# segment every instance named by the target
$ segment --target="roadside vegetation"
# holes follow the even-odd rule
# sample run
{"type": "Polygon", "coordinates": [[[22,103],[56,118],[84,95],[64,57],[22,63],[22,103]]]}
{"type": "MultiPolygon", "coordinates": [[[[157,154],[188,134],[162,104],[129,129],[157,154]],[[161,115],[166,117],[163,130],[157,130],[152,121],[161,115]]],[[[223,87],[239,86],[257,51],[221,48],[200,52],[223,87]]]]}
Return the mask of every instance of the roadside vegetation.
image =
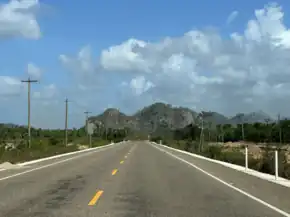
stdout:
{"type": "MultiPolygon", "coordinates": [[[[154,133],[149,134],[152,141],[159,142],[161,139],[163,144],[176,148],[211,158],[243,166],[245,165],[245,146],[248,147],[249,168],[265,173],[274,174],[274,151],[278,149],[279,161],[279,176],[290,179],[290,120],[282,120],[278,123],[260,123],[232,125],[219,125],[213,126],[209,123],[204,123],[204,129],[197,125],[190,125],[182,129],[170,131],[164,128],[157,129],[154,133]]],[[[39,129],[31,128],[31,147],[28,149],[27,140],[27,128],[23,126],[0,124],[0,163],[7,161],[13,163],[22,162],[55,155],[84,149],[89,147],[89,141],[84,127],[79,129],[72,129],[68,130],[68,145],[65,147],[64,137],[65,131],[61,129],[57,130],[39,129]]],[[[118,129],[114,129],[96,128],[92,137],[92,147],[102,146],[114,142],[119,142],[125,140],[148,140],[148,133],[135,131],[128,128],[118,129]]]]}
{"type": "MultiPolygon", "coordinates": [[[[79,129],[72,129],[68,130],[68,145],[66,146],[64,141],[65,131],[60,129],[56,130],[40,129],[31,128],[31,147],[28,149],[27,136],[27,127],[14,125],[0,124],[0,163],[7,162],[15,163],[22,162],[65,153],[76,151],[83,149],[89,148],[89,141],[84,127],[79,129]]],[[[126,134],[124,130],[97,129],[92,136],[92,141],[91,146],[93,147],[102,146],[114,142],[120,142],[125,138],[126,134]]]]}
{"type": "Polygon", "coordinates": [[[208,127],[212,125],[208,123],[204,123],[204,129],[202,132],[201,127],[194,125],[190,125],[182,129],[176,130],[169,136],[156,133],[150,140],[157,142],[161,140],[164,145],[194,153],[207,157],[243,166],[245,166],[245,146],[247,146],[249,155],[248,157],[249,161],[248,162],[249,168],[265,173],[274,174],[275,170],[274,163],[274,151],[277,150],[279,158],[279,176],[290,179],[290,120],[282,120],[278,123],[258,123],[238,125],[234,126],[229,124],[225,125],[219,125],[212,127],[208,127]]]}

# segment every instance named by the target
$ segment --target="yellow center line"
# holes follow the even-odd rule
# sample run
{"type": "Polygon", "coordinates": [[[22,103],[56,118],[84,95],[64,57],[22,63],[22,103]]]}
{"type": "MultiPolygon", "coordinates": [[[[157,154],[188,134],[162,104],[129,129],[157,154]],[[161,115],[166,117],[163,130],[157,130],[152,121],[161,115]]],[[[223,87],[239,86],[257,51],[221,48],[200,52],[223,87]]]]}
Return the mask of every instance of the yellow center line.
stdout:
{"type": "Polygon", "coordinates": [[[125,161],[121,161],[120,164],[123,164],[124,162],[125,161]]]}
{"type": "Polygon", "coordinates": [[[99,190],[101,191],[97,191],[97,192],[90,202],[89,203],[88,205],[91,206],[96,204],[96,203],[99,199],[103,193],[103,191],[99,190]]]}
{"type": "Polygon", "coordinates": [[[112,175],[115,175],[116,174],[118,170],[116,169],[115,168],[112,172],[112,175]]]}

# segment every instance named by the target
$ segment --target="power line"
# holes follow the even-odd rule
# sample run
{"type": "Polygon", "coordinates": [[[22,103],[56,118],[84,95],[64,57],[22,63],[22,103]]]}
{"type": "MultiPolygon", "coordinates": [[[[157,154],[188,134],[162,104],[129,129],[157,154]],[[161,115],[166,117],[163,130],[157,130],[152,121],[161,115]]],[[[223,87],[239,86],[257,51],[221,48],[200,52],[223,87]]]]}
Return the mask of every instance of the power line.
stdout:
{"type": "Polygon", "coordinates": [[[28,146],[30,149],[31,145],[31,128],[30,113],[31,105],[30,107],[31,97],[31,83],[35,83],[39,81],[37,80],[31,80],[30,77],[26,80],[22,80],[21,82],[23,83],[27,83],[28,87],[28,146]]]}

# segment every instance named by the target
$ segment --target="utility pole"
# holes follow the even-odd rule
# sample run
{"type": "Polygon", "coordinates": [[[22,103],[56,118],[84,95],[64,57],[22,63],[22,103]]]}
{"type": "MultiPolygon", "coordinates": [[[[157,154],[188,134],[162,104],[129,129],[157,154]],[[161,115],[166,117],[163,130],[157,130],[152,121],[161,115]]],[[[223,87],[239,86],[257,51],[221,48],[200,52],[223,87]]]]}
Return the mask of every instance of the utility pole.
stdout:
{"type": "Polygon", "coordinates": [[[244,129],[244,119],[242,119],[242,136],[243,142],[245,140],[244,129]]]}
{"type": "Polygon", "coordinates": [[[88,111],[83,112],[86,114],[86,128],[87,136],[89,136],[88,131],[88,114],[92,113],[89,111],[88,111]]]}
{"type": "Polygon", "coordinates": [[[203,146],[202,142],[203,144],[204,133],[203,135],[204,131],[203,133],[204,127],[204,119],[203,115],[204,115],[202,110],[201,114],[200,119],[201,117],[201,130],[200,137],[199,150],[201,153],[202,149],[202,144],[203,146]]]}
{"type": "Polygon", "coordinates": [[[221,125],[220,127],[222,136],[221,139],[222,139],[222,143],[224,143],[224,125],[221,125]]]}
{"type": "Polygon", "coordinates": [[[109,118],[113,116],[113,114],[109,111],[108,117],[105,118],[105,126],[106,140],[108,140],[108,122],[109,118]]]}
{"type": "Polygon", "coordinates": [[[239,118],[241,122],[241,126],[242,130],[241,128],[242,132],[242,140],[244,141],[245,140],[244,129],[244,114],[239,114],[239,118]]]}
{"type": "Polygon", "coordinates": [[[268,128],[269,130],[269,124],[270,120],[271,119],[267,118],[265,120],[267,127],[267,132],[268,130],[267,134],[267,138],[266,139],[268,143],[271,142],[271,135],[272,131],[271,133],[272,129],[272,126],[269,132],[268,128]]]}
{"type": "Polygon", "coordinates": [[[37,80],[31,80],[29,76],[27,80],[22,80],[21,82],[23,83],[27,83],[28,87],[28,148],[32,147],[31,146],[31,125],[30,116],[30,112],[31,106],[30,108],[31,96],[31,83],[35,83],[39,81],[37,80]]]}
{"type": "Polygon", "coordinates": [[[282,144],[282,130],[280,116],[280,112],[278,115],[278,120],[279,132],[279,136],[280,148],[282,144]]]}
{"type": "Polygon", "coordinates": [[[65,104],[65,146],[69,145],[68,144],[68,102],[69,102],[67,98],[66,97],[65,104]]]}

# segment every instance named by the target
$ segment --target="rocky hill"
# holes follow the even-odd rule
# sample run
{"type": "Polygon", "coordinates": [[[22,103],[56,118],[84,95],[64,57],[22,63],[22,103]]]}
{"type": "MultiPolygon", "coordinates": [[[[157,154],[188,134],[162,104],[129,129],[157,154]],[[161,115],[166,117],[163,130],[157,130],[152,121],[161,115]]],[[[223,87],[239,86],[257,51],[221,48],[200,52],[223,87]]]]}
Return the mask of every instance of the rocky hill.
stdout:
{"type": "MultiPolygon", "coordinates": [[[[183,128],[189,124],[193,124],[200,125],[200,114],[188,108],[180,107],[174,107],[169,104],[159,103],[155,103],[138,111],[132,115],[127,115],[114,108],[107,109],[105,112],[97,116],[93,116],[89,118],[89,121],[99,126],[116,129],[121,128],[127,128],[139,131],[148,132],[153,132],[163,130],[171,130],[183,128]]],[[[231,118],[225,116],[216,112],[203,112],[202,115],[204,119],[205,127],[212,126],[219,124],[238,124],[242,122],[247,123],[260,122],[264,122],[267,120],[271,120],[269,116],[262,112],[255,112],[248,114],[238,114],[231,118]]]]}
{"type": "Polygon", "coordinates": [[[256,112],[252,112],[248,114],[240,113],[236,115],[232,118],[230,119],[230,123],[233,124],[250,123],[260,122],[262,123],[268,121],[270,122],[273,121],[271,117],[262,111],[258,111],[256,112]]]}

